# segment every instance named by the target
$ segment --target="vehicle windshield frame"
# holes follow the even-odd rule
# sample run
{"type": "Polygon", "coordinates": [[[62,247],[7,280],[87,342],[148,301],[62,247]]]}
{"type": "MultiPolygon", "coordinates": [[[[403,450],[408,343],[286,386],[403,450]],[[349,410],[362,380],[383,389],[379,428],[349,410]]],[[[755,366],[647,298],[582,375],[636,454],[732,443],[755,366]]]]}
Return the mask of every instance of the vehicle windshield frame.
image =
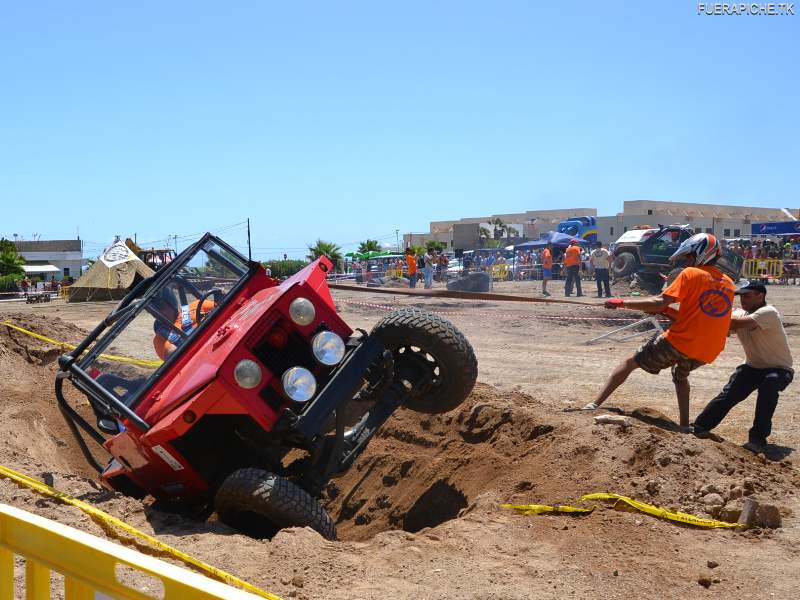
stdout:
{"type": "MultiPolygon", "coordinates": [[[[199,240],[178,255],[172,262],[161,269],[152,277],[152,283],[146,286],[134,288],[128,296],[122,300],[119,306],[124,306],[121,313],[111,326],[96,332],[91,348],[82,356],[76,359],[75,364],[83,374],[132,321],[144,310],[150,309],[150,300],[159,294],[164,287],[173,281],[182,268],[195,258],[200,251],[207,251],[207,244],[211,242],[240,260],[244,269],[239,278],[208,318],[204,319],[191,334],[192,339],[200,338],[205,330],[213,324],[229,303],[247,283],[259,267],[259,263],[250,261],[234,248],[219,238],[208,233],[199,240]]],[[[154,384],[167,369],[183,356],[189,344],[182,344],[147,377],[146,382],[124,403],[131,408],[137,406],[143,396],[147,394],[154,384]]],[[[219,253],[215,257],[234,271],[239,271],[238,267],[219,253]]]]}

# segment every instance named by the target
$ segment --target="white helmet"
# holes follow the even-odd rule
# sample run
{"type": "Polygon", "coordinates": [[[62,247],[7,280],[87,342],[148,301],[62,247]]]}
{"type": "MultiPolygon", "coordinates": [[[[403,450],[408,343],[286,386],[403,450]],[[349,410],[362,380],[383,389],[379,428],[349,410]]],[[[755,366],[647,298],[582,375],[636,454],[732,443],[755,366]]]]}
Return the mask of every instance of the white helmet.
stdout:
{"type": "Polygon", "coordinates": [[[703,233],[698,233],[682,242],[677,251],[668,259],[672,262],[682,257],[695,254],[695,265],[704,265],[712,263],[720,256],[721,252],[720,245],[716,238],[713,234],[703,233]]]}

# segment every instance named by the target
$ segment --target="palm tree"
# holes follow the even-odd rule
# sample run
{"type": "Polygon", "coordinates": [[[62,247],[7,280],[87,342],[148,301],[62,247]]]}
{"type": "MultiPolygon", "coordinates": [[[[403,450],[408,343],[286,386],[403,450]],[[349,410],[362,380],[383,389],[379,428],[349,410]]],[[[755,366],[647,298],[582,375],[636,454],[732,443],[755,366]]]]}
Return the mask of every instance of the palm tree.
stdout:
{"type": "Polygon", "coordinates": [[[500,218],[496,218],[492,223],[494,231],[493,230],[494,235],[494,239],[499,239],[503,237],[503,233],[507,230],[507,226],[500,218]]]}
{"type": "Polygon", "coordinates": [[[334,243],[325,241],[318,239],[313,246],[308,246],[309,253],[307,256],[308,260],[313,261],[322,256],[326,256],[333,263],[335,268],[342,262],[343,258],[340,247],[334,243]]]}
{"type": "Polygon", "coordinates": [[[445,245],[443,242],[435,240],[430,240],[426,242],[426,250],[429,250],[433,252],[440,252],[445,249],[445,245]]]}
{"type": "Polygon", "coordinates": [[[492,234],[491,233],[488,229],[484,227],[480,227],[479,230],[479,237],[482,238],[486,239],[490,238],[492,234]]]}
{"type": "Polygon", "coordinates": [[[21,266],[25,264],[25,261],[17,254],[16,250],[5,250],[0,253],[0,276],[15,275],[24,275],[24,271],[21,266]]]}
{"type": "Polygon", "coordinates": [[[361,242],[358,248],[358,253],[377,252],[381,251],[380,243],[376,240],[370,239],[364,240],[366,241],[361,242]]]}
{"type": "Polygon", "coordinates": [[[511,238],[513,237],[517,237],[519,236],[519,232],[515,227],[511,226],[506,226],[506,230],[507,242],[509,245],[511,242],[511,238]]]}

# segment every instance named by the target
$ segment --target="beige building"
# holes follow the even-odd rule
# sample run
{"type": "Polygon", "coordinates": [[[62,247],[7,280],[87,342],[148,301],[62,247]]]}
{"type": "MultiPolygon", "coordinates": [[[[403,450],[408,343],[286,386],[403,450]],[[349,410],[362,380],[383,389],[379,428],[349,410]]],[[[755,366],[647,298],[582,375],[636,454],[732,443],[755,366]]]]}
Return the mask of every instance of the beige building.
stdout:
{"type": "MultiPolygon", "coordinates": [[[[607,244],[616,240],[624,232],[637,226],[649,225],[656,227],[660,224],[686,224],[698,231],[713,233],[720,238],[749,237],[752,223],[800,220],[800,209],[752,207],[645,200],[631,200],[623,202],[623,211],[614,216],[598,216],[598,236],[601,241],[607,244]]],[[[426,233],[410,233],[404,235],[404,244],[424,245],[429,239],[444,242],[448,249],[462,248],[467,249],[480,247],[480,227],[493,232],[494,228],[492,224],[498,217],[518,233],[509,237],[512,244],[518,238],[537,239],[541,233],[556,229],[559,222],[573,216],[597,216],[596,208],[569,208],[494,215],[447,221],[435,221],[430,223],[430,230],[426,233]]]]}

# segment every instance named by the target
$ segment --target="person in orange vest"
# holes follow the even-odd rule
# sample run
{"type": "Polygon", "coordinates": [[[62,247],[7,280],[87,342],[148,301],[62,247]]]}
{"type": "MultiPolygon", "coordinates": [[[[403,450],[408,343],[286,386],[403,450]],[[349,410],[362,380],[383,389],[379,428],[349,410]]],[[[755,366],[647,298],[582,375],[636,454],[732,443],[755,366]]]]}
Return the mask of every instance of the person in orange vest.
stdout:
{"type": "Polygon", "coordinates": [[[552,295],[547,290],[547,284],[552,278],[552,269],[553,265],[552,250],[552,246],[549,242],[542,251],[541,257],[543,273],[542,282],[542,295],[548,297],[552,295]]]}
{"type": "MultiPolygon", "coordinates": [[[[156,296],[151,302],[152,307],[169,320],[172,320],[175,327],[188,334],[197,327],[197,310],[199,299],[185,305],[178,307],[171,289],[163,289],[160,296],[156,296]]],[[[156,319],[153,326],[155,336],[153,340],[153,344],[156,354],[163,360],[167,360],[183,341],[183,337],[161,320],[156,319]]],[[[201,317],[214,310],[215,304],[212,300],[205,300],[201,310],[201,317]]]]}
{"type": "Polygon", "coordinates": [[[574,283],[576,289],[576,295],[581,298],[582,294],[580,274],[581,256],[581,251],[576,239],[572,239],[568,248],[566,249],[563,260],[563,264],[566,270],[565,296],[568,297],[571,295],[574,283]]]}
{"type": "Polygon", "coordinates": [[[405,252],[406,256],[407,271],[409,279],[409,288],[416,288],[417,274],[417,263],[415,258],[414,253],[410,247],[408,247],[405,252]]]}
{"type": "Polygon", "coordinates": [[[687,265],[670,285],[660,295],[642,299],[625,300],[614,298],[606,300],[605,308],[627,308],[653,314],[666,314],[673,322],[668,330],[652,338],[635,353],[617,366],[594,401],[584,406],[582,410],[596,410],[638,367],[651,374],[657,374],[663,369],[670,368],[678,402],[681,431],[691,433],[689,418],[690,385],[688,379],[690,372],[714,361],[724,348],[731,323],[734,288],[733,281],[714,266],[721,255],[720,245],[712,234],[699,233],[685,240],[670,258],[670,262],[685,259],[687,265]],[[669,306],[675,303],[680,303],[677,312],[669,306]]]}

